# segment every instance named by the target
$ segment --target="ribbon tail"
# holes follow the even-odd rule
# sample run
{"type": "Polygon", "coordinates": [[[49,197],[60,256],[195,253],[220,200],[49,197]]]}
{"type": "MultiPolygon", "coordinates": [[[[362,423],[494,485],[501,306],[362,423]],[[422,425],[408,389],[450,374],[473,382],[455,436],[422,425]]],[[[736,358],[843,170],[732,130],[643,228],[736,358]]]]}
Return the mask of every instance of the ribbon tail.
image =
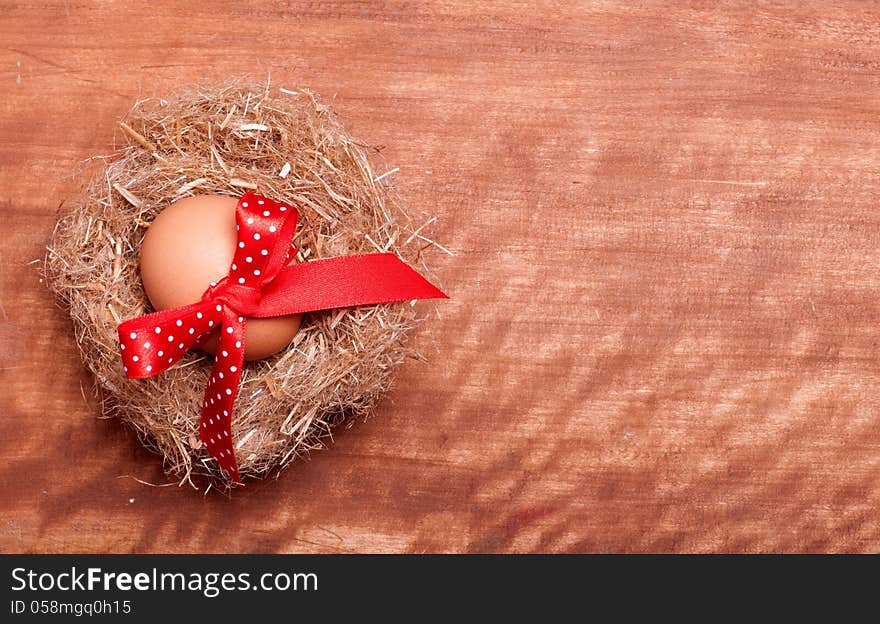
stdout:
{"type": "Polygon", "coordinates": [[[118,327],[119,347],[126,376],[130,378],[144,378],[156,375],[166,370],[179,360],[208,333],[216,329],[220,321],[222,307],[206,300],[191,305],[157,312],[123,322],[118,327]]]}
{"type": "Polygon", "coordinates": [[[244,347],[245,319],[224,305],[222,315],[222,325],[215,360],[205,392],[200,421],[200,438],[210,453],[237,484],[242,484],[233,447],[231,426],[233,407],[238,388],[244,356],[244,347]]]}
{"type": "Polygon", "coordinates": [[[379,304],[417,299],[448,298],[445,294],[391,252],[329,258],[286,266],[264,290],[257,311],[250,315],[256,317],[268,317],[337,308],[379,304]]]}

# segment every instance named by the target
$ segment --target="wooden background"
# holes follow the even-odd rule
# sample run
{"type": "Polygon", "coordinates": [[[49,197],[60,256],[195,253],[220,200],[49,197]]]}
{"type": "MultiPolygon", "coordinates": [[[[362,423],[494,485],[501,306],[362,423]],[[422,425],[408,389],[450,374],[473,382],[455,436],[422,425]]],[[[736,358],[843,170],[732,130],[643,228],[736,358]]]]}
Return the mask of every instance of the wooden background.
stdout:
{"type": "Polygon", "coordinates": [[[3,2],[0,12],[0,548],[6,552],[705,551],[880,551],[880,326],[880,5],[866,2],[587,2],[583,3],[223,2],[206,11],[196,2],[3,2]],[[269,73],[275,86],[309,85],[330,100],[356,137],[381,146],[405,198],[440,215],[438,238],[456,252],[434,262],[443,285],[453,297],[419,336],[432,362],[406,364],[379,417],[339,434],[335,445],[269,482],[253,484],[230,497],[175,487],[148,487],[133,479],[164,484],[160,463],[119,422],[100,420],[64,312],[54,307],[33,261],[42,257],[59,206],[79,182],[70,176],[84,158],[112,151],[116,121],[139,97],[162,96],[187,83],[243,77],[264,83],[269,73]]]}

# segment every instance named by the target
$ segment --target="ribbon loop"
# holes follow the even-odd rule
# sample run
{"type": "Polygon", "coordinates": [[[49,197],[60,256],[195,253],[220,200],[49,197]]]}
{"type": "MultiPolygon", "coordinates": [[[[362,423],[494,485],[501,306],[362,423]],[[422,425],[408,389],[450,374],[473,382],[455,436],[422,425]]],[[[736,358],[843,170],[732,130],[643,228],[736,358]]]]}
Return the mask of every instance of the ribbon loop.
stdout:
{"type": "Polygon", "coordinates": [[[298,217],[296,207],[248,192],[236,206],[237,244],[229,274],[207,289],[199,302],[183,307],[156,312],[123,322],[118,328],[123,368],[128,378],[146,378],[167,370],[189,350],[197,347],[213,332],[220,332],[216,357],[206,389],[201,413],[200,438],[220,466],[239,484],[240,478],[232,442],[232,410],[243,365],[246,316],[263,318],[338,308],[431,298],[446,298],[444,294],[391,253],[341,257],[287,265],[294,248],[292,244],[298,217]]]}
{"type": "Polygon", "coordinates": [[[221,321],[222,306],[215,301],[201,301],[201,302],[180,308],[153,313],[124,322],[117,327],[124,372],[130,378],[144,378],[156,375],[166,370],[183,357],[187,351],[199,344],[202,339],[219,325],[221,321]]]}

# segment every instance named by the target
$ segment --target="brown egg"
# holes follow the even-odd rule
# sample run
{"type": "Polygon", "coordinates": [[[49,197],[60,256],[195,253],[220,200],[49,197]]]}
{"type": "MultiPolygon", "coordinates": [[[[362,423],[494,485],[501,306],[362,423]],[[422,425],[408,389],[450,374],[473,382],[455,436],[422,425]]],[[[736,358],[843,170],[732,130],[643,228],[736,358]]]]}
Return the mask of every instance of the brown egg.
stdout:
{"type": "MultiPolygon", "coordinates": [[[[235,218],[236,198],[218,195],[203,195],[182,199],[171,204],[157,216],[147,231],[140,253],[141,276],[147,296],[156,310],[178,307],[198,302],[211,282],[218,281],[228,274],[237,243],[235,218]]],[[[263,319],[249,318],[246,324],[245,360],[258,360],[276,353],[288,345],[301,325],[301,314],[263,319]]],[[[217,345],[216,332],[201,348],[214,355],[217,345]]]]}

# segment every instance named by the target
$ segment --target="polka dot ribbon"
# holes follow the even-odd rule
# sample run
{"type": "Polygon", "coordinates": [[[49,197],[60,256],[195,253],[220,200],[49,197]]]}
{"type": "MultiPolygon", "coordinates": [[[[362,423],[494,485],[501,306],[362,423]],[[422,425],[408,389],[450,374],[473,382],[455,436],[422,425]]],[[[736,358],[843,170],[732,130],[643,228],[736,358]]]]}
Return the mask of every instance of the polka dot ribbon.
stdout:
{"type": "Polygon", "coordinates": [[[228,275],[208,288],[200,301],[187,306],[160,311],[123,322],[118,328],[123,368],[128,378],[144,378],[156,375],[172,367],[188,350],[199,347],[213,334],[219,332],[219,343],[201,409],[200,438],[211,455],[237,484],[241,482],[233,445],[232,421],[233,407],[242,370],[247,317],[264,318],[339,308],[419,299],[442,298],[447,296],[390,252],[323,259],[287,265],[296,250],[292,244],[297,222],[297,208],[249,192],[239,200],[236,208],[237,246],[228,275]]]}

